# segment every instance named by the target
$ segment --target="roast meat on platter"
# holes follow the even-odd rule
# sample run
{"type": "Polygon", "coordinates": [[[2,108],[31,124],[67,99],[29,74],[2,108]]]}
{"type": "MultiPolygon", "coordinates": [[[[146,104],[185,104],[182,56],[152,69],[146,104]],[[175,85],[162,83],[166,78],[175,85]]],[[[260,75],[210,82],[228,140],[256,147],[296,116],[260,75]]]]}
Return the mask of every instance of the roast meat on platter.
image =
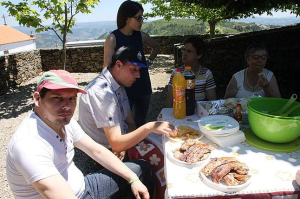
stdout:
{"type": "Polygon", "coordinates": [[[211,152],[214,148],[210,145],[208,144],[204,144],[203,142],[193,139],[188,139],[180,146],[182,147],[173,150],[174,158],[178,159],[178,160],[186,162],[190,164],[194,164],[200,161],[202,161],[208,158],[211,152]]]}
{"type": "Polygon", "coordinates": [[[205,176],[210,177],[213,182],[219,184],[222,182],[229,186],[236,186],[242,184],[243,184],[248,181],[251,177],[252,176],[247,173],[249,172],[249,168],[245,163],[239,162],[236,158],[232,157],[220,157],[222,158],[217,158],[211,159],[211,160],[207,165],[202,168],[200,172],[202,172],[205,176]]]}

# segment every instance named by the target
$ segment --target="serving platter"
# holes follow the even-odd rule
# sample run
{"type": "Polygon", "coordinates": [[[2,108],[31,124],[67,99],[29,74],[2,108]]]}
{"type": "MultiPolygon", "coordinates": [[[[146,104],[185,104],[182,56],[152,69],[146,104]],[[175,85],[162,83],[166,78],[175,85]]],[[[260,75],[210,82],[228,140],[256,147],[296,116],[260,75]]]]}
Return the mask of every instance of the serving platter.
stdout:
{"type": "Polygon", "coordinates": [[[196,162],[193,164],[185,162],[175,158],[174,155],[173,150],[169,150],[167,153],[167,158],[173,163],[180,166],[187,167],[197,167],[203,164],[208,162],[210,158],[209,157],[211,156],[209,156],[204,160],[196,162]]]}
{"type": "MultiPolygon", "coordinates": [[[[195,122],[177,122],[173,124],[178,128],[180,126],[188,126],[192,128],[196,131],[199,132],[199,137],[195,138],[191,138],[194,139],[200,140],[204,135],[200,130],[198,124],[195,122]]],[[[173,142],[178,142],[182,143],[189,138],[185,136],[180,136],[182,137],[175,137],[177,138],[169,137],[167,138],[169,139],[173,142]]]]}
{"type": "Polygon", "coordinates": [[[193,163],[193,164],[185,162],[175,158],[174,155],[173,151],[176,149],[180,148],[182,144],[183,143],[176,142],[178,143],[175,143],[171,144],[171,145],[167,151],[167,158],[174,164],[185,167],[197,167],[205,163],[209,163],[208,162],[210,159],[210,157],[213,152],[213,150],[211,151],[209,156],[204,160],[193,163]]]}
{"type": "MultiPolygon", "coordinates": [[[[224,182],[220,182],[219,184],[213,182],[210,175],[208,177],[203,174],[201,170],[202,170],[202,168],[206,166],[206,164],[202,164],[199,172],[199,176],[202,182],[209,187],[216,190],[228,193],[231,193],[240,191],[246,188],[250,185],[252,177],[251,177],[244,183],[239,185],[233,186],[226,185],[224,182]]],[[[250,169],[248,172],[248,175],[251,175],[250,169]]]]}

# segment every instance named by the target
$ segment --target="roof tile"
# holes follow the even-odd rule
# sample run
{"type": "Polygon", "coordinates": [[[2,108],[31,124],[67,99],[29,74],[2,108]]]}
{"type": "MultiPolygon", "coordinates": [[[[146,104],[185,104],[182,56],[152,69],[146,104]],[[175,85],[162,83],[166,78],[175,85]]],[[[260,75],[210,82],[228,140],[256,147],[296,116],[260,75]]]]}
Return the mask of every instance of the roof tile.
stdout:
{"type": "Polygon", "coordinates": [[[32,40],[36,39],[34,38],[36,37],[31,37],[11,27],[3,25],[0,25],[0,45],[8,44],[13,43],[25,41],[32,40]]]}

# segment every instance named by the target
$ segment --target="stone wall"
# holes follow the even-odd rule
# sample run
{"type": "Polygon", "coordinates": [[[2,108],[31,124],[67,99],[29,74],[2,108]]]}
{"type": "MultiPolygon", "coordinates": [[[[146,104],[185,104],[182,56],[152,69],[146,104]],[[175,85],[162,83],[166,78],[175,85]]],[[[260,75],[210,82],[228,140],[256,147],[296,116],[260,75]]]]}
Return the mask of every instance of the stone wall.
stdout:
{"type": "MultiPolygon", "coordinates": [[[[177,36],[152,36],[160,45],[160,53],[163,54],[173,54],[175,49],[174,50],[174,45],[177,44],[181,43],[183,42],[185,38],[192,36],[198,36],[205,40],[209,39],[209,35],[181,35],[177,36]]],[[[151,50],[151,49],[145,46],[144,49],[145,54],[150,54],[151,50]]],[[[218,35],[215,37],[221,37],[225,35],[223,35],[218,35]]]]}
{"type": "Polygon", "coordinates": [[[0,84],[0,94],[2,94],[6,92],[9,88],[14,87],[37,76],[42,70],[40,51],[38,50],[34,50],[32,51],[28,51],[20,53],[12,54],[0,57],[0,79],[1,77],[0,84]]]}
{"type": "MultiPolygon", "coordinates": [[[[103,46],[92,46],[90,47],[75,47],[69,48],[67,49],[67,53],[66,70],[70,72],[98,72],[100,71],[103,64],[103,57],[104,51],[103,46]]],[[[64,67],[62,67],[61,56],[61,50],[59,49],[41,49],[40,51],[43,69],[43,71],[47,71],[51,69],[60,69],[64,67]]]]}
{"type": "Polygon", "coordinates": [[[6,62],[6,58],[3,56],[1,56],[0,59],[0,95],[5,93],[8,89],[9,88],[8,85],[7,77],[8,77],[7,73],[6,62]]]}

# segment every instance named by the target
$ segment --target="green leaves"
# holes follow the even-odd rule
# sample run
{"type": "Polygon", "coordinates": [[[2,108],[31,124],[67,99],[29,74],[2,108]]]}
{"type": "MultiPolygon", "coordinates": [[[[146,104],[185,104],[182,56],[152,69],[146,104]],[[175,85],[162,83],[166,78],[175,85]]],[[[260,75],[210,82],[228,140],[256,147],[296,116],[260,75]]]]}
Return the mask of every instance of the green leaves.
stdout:
{"type": "Polygon", "coordinates": [[[236,0],[171,0],[140,0],[140,3],[147,4],[145,3],[150,3],[154,6],[151,13],[146,13],[145,16],[150,17],[162,16],[165,20],[169,20],[172,18],[194,18],[198,20],[205,21],[209,22],[211,30],[210,29],[211,37],[214,37],[214,29],[216,24],[224,21],[230,19],[235,19],[247,17],[252,16],[255,14],[262,14],[265,12],[270,15],[272,10],[278,11],[279,10],[284,11],[288,9],[299,16],[300,12],[299,4],[299,0],[242,0],[244,1],[236,0]]]}

